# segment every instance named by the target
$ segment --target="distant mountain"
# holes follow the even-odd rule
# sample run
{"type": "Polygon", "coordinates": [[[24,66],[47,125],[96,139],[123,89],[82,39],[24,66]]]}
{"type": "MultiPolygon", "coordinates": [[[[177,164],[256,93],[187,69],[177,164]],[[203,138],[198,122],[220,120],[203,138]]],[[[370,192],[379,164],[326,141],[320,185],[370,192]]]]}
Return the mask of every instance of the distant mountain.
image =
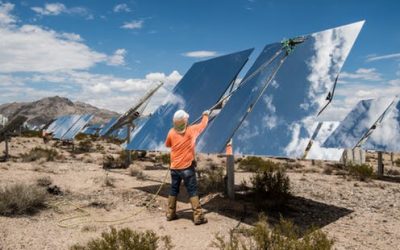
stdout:
{"type": "Polygon", "coordinates": [[[115,112],[104,109],[100,109],[94,106],[81,102],[73,102],[67,98],[56,96],[52,97],[48,97],[34,102],[25,102],[17,103],[17,102],[0,105],[0,113],[10,119],[18,115],[23,115],[28,117],[28,123],[32,125],[39,125],[44,124],[57,117],[62,115],[73,114],[82,114],[89,113],[94,115],[94,118],[91,123],[103,123],[115,116],[119,116],[119,114],[115,112]]]}

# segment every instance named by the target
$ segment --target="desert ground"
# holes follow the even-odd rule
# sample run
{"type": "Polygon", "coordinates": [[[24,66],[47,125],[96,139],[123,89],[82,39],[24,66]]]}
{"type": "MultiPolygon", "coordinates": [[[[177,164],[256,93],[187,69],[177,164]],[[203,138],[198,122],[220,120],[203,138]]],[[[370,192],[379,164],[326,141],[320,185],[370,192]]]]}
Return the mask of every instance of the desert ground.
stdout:
{"type": "MultiPolygon", "coordinates": [[[[39,178],[48,177],[61,191],[62,195],[52,195],[45,208],[32,215],[14,216],[0,216],[0,249],[67,249],[77,243],[83,244],[93,238],[97,237],[111,226],[118,228],[128,227],[135,230],[154,230],[159,235],[170,235],[175,249],[210,249],[216,233],[227,235],[230,229],[239,226],[251,226],[257,218],[258,214],[250,201],[242,199],[239,193],[233,202],[220,193],[210,193],[202,196],[203,207],[209,221],[206,225],[194,226],[191,219],[191,208],[183,187],[179,198],[178,209],[179,220],[167,222],[165,218],[165,210],[168,192],[169,175],[166,179],[167,184],[162,186],[158,196],[152,196],[157,192],[167,173],[167,165],[151,160],[136,160],[131,165],[143,171],[145,178],[139,178],[131,176],[128,169],[103,170],[103,154],[118,154],[121,150],[119,145],[103,141],[95,141],[94,152],[75,154],[66,146],[53,146],[54,142],[45,143],[39,138],[16,137],[11,140],[10,147],[11,159],[7,162],[0,163],[0,188],[18,183],[35,184],[39,178]],[[56,149],[63,158],[52,161],[39,160],[31,162],[21,162],[20,155],[37,146],[56,149]],[[146,207],[150,200],[152,205],[146,207]]],[[[400,249],[400,184],[396,174],[400,168],[393,165],[385,154],[385,166],[393,174],[390,178],[361,181],[340,173],[333,163],[304,161],[288,162],[294,166],[287,170],[291,183],[292,197],[285,211],[265,211],[266,216],[272,219],[282,216],[291,220],[302,229],[314,226],[319,228],[335,241],[334,249],[400,249]]],[[[210,165],[224,167],[224,158],[213,155],[198,155],[199,168],[206,168],[210,165]]],[[[252,173],[236,171],[235,183],[239,189],[243,180],[248,180],[252,173]]],[[[376,155],[368,154],[368,161],[375,165],[376,155]]],[[[155,158],[156,153],[148,153],[147,159],[155,158]]],[[[0,152],[4,151],[4,142],[0,146],[0,152]]]]}

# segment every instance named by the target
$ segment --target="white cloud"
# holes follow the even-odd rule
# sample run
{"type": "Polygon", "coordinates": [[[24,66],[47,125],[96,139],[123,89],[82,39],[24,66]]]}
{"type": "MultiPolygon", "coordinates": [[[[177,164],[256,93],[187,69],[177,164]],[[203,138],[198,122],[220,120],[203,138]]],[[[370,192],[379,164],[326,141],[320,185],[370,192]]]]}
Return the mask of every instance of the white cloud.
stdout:
{"type": "Polygon", "coordinates": [[[58,15],[66,11],[67,9],[64,4],[60,3],[48,3],[43,7],[32,7],[31,9],[35,12],[41,15],[58,15]]]}
{"type": "Polygon", "coordinates": [[[118,13],[119,12],[131,12],[131,11],[127,4],[123,3],[124,4],[118,4],[114,6],[113,11],[118,13]]]}
{"type": "Polygon", "coordinates": [[[35,25],[16,25],[16,18],[11,15],[13,5],[0,4],[1,17],[0,34],[1,39],[0,46],[0,103],[19,101],[30,101],[49,96],[59,95],[67,97],[75,101],[82,101],[103,108],[124,112],[129,108],[147,91],[160,81],[165,83],[164,87],[157,91],[148,107],[147,112],[151,112],[163,102],[169,94],[170,89],[183,77],[176,70],[168,74],[157,72],[150,73],[142,78],[124,78],[115,76],[111,74],[96,74],[88,72],[90,68],[99,63],[105,63],[115,65],[121,65],[125,63],[126,49],[117,49],[113,55],[109,56],[103,53],[95,51],[86,45],[80,35],[73,33],[62,33],[35,25]]]}
{"type": "Polygon", "coordinates": [[[14,16],[10,13],[14,8],[14,4],[8,3],[1,4],[1,1],[0,3],[0,26],[4,25],[8,25],[12,24],[16,22],[16,17],[14,16]]]}
{"type": "MultiPolygon", "coordinates": [[[[10,14],[14,7],[12,4],[0,4],[0,35],[1,39],[0,48],[0,72],[6,73],[17,72],[46,72],[88,69],[98,63],[104,62],[113,65],[120,65],[124,64],[124,57],[127,52],[123,49],[117,50],[114,55],[109,56],[103,53],[99,52],[93,50],[83,43],[83,39],[79,34],[71,33],[60,33],[50,29],[35,25],[16,25],[16,18],[10,14]]],[[[55,7],[48,10],[56,11],[55,7]]]]}
{"type": "MultiPolygon", "coordinates": [[[[355,79],[371,81],[379,81],[383,80],[381,74],[374,68],[359,68],[353,73],[346,72],[342,72],[340,75],[340,79],[343,81],[343,79],[355,79]]],[[[345,83],[347,81],[345,80],[344,80],[345,83]]]]}
{"type": "Polygon", "coordinates": [[[124,65],[125,63],[125,59],[126,53],[127,53],[125,49],[117,49],[112,56],[109,57],[108,64],[111,65],[116,66],[120,65],[124,65]]]}
{"type": "Polygon", "coordinates": [[[133,20],[129,22],[125,22],[121,27],[121,28],[128,29],[141,29],[143,27],[144,21],[142,20],[133,20]]]}
{"type": "Polygon", "coordinates": [[[84,44],[79,41],[79,35],[74,34],[58,33],[52,30],[48,30],[38,26],[32,25],[24,25],[20,27],[0,27],[0,37],[2,37],[0,45],[0,72],[48,72],[60,70],[81,69],[86,69],[92,67],[97,63],[106,61],[108,57],[105,54],[94,51],[84,44]]]}
{"type": "Polygon", "coordinates": [[[366,61],[369,62],[377,61],[381,60],[394,59],[400,59],[400,53],[394,53],[385,55],[377,56],[372,56],[368,57],[366,61]]]}
{"type": "Polygon", "coordinates": [[[92,19],[94,18],[92,14],[86,8],[82,7],[75,7],[67,8],[64,4],[60,3],[46,3],[43,7],[39,7],[37,6],[31,8],[33,11],[39,15],[44,16],[56,16],[62,14],[78,15],[81,16],[86,17],[86,19],[92,19]]]}
{"type": "Polygon", "coordinates": [[[211,51],[202,50],[198,51],[192,51],[183,53],[182,55],[188,57],[198,58],[202,58],[216,56],[217,54],[217,52],[215,51],[211,51]]]}

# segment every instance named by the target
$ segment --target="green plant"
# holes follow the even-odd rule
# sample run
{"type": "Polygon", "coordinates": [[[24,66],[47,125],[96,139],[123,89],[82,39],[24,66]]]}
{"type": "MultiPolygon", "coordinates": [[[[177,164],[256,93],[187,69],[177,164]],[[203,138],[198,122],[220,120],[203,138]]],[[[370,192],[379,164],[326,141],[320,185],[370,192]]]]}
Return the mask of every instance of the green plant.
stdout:
{"type": "Polygon", "coordinates": [[[371,165],[365,164],[355,165],[351,164],[347,166],[347,170],[350,175],[361,181],[366,181],[375,177],[374,171],[371,165]]]}
{"type": "Polygon", "coordinates": [[[259,157],[249,156],[240,161],[239,164],[239,169],[250,172],[255,172],[261,170],[277,169],[281,165],[270,160],[265,160],[259,157]]]}
{"type": "Polygon", "coordinates": [[[75,245],[70,248],[72,250],[116,250],[120,249],[133,250],[149,250],[160,249],[160,243],[163,243],[162,248],[165,249],[172,249],[171,240],[169,236],[165,236],[159,237],[154,231],[148,230],[144,232],[140,232],[134,231],[129,228],[125,228],[118,230],[112,227],[111,228],[110,232],[103,232],[100,238],[89,241],[86,245],[75,245]]]}
{"type": "Polygon", "coordinates": [[[42,158],[46,160],[47,161],[53,161],[57,158],[59,158],[59,155],[57,151],[53,149],[49,149],[38,147],[36,147],[32,149],[27,153],[25,153],[21,154],[22,161],[25,162],[30,162],[35,161],[42,158]]]}
{"type": "Polygon", "coordinates": [[[218,234],[215,237],[215,241],[213,241],[212,246],[222,250],[268,249],[281,250],[328,250],[333,248],[334,241],[328,238],[328,237],[323,231],[311,229],[306,232],[301,239],[300,229],[291,222],[282,218],[276,226],[271,228],[267,223],[265,216],[260,216],[258,222],[251,228],[246,229],[242,228],[238,230],[231,230],[228,240],[218,234]]]}
{"type": "Polygon", "coordinates": [[[45,190],[35,185],[17,184],[16,184],[0,189],[0,215],[7,216],[27,214],[32,214],[41,208],[45,207],[45,203],[47,198],[47,194],[45,190]]]}

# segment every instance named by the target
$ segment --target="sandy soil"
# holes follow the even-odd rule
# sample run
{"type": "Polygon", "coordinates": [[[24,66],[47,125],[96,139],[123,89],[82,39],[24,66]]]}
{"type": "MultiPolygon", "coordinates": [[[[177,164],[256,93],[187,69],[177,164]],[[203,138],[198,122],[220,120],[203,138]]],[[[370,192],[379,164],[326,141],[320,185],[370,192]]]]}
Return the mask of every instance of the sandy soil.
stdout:
{"type": "MultiPolygon", "coordinates": [[[[220,195],[209,195],[202,198],[209,223],[201,226],[194,226],[191,220],[190,205],[184,191],[179,199],[178,208],[179,220],[171,222],[165,220],[165,209],[168,185],[164,186],[150,209],[143,206],[152,199],[167,171],[158,163],[142,161],[132,164],[141,169],[154,169],[143,171],[147,177],[144,181],[129,175],[129,171],[125,169],[106,171],[102,168],[103,154],[117,154],[120,150],[119,146],[103,142],[95,142],[104,146],[104,153],[98,152],[74,155],[68,152],[67,148],[56,148],[65,158],[54,162],[39,161],[26,163],[20,161],[19,154],[37,146],[54,148],[51,144],[45,146],[39,138],[12,138],[10,152],[15,158],[8,162],[0,164],[0,188],[15,183],[35,184],[38,178],[48,176],[65,194],[61,196],[52,196],[47,208],[32,216],[6,217],[0,216],[0,249],[67,249],[75,243],[84,243],[92,238],[97,237],[111,225],[118,228],[127,227],[137,230],[152,229],[160,235],[171,235],[175,249],[208,249],[217,232],[225,234],[239,223],[246,226],[255,222],[258,214],[239,197],[236,201],[231,201],[220,195]],[[104,185],[107,179],[112,181],[113,186],[104,185]],[[85,212],[75,209],[78,207],[83,208],[85,212]]],[[[396,177],[366,182],[362,182],[340,175],[334,175],[338,171],[332,167],[333,172],[326,170],[328,163],[318,162],[314,165],[305,160],[288,172],[291,181],[294,198],[290,200],[288,207],[285,211],[266,211],[267,217],[278,218],[280,213],[302,228],[306,228],[312,225],[319,227],[335,240],[335,249],[400,249],[400,185],[396,177]]],[[[223,166],[223,159],[215,156],[200,156],[199,168],[205,168],[212,163],[223,166]]],[[[249,178],[250,173],[237,172],[235,184],[240,185],[241,181],[249,178]]],[[[386,166],[391,165],[386,154],[386,166]]],[[[375,161],[374,157],[370,155],[368,160],[375,161]]],[[[1,153],[5,144],[1,143],[0,148],[1,153]]],[[[387,169],[400,170],[397,166],[387,169]]]]}

